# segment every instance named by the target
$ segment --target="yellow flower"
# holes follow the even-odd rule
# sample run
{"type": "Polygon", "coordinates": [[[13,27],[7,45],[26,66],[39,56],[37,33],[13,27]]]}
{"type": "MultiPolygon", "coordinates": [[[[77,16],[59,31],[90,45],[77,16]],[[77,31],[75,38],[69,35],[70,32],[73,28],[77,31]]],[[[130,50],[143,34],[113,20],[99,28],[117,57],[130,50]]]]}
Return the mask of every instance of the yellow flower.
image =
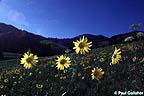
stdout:
{"type": "Polygon", "coordinates": [[[144,58],[139,62],[142,63],[144,62],[144,58]]]}
{"type": "Polygon", "coordinates": [[[2,85],[0,85],[0,89],[3,89],[5,87],[2,85]]]}
{"type": "Polygon", "coordinates": [[[21,75],[19,78],[19,80],[23,78],[21,75]]]}
{"type": "Polygon", "coordinates": [[[68,57],[61,55],[59,58],[57,55],[57,60],[56,61],[57,67],[56,65],[57,69],[64,70],[65,67],[66,69],[71,65],[70,62],[71,62],[69,57],[68,57]]]}
{"type": "Polygon", "coordinates": [[[55,77],[58,77],[58,74],[56,74],[55,77]]]}
{"type": "Polygon", "coordinates": [[[83,79],[85,79],[84,75],[82,78],[83,79]]]}
{"type": "Polygon", "coordinates": [[[2,94],[1,96],[6,96],[6,94],[2,94]]]}
{"type": "Polygon", "coordinates": [[[105,72],[101,70],[103,69],[96,67],[98,68],[94,68],[92,71],[92,75],[91,73],[92,77],[92,79],[94,79],[98,80],[102,78],[104,73],[105,72]]]}
{"type": "Polygon", "coordinates": [[[133,59],[133,62],[135,62],[137,58],[135,57],[137,56],[133,57],[132,61],[133,59]]]}
{"type": "Polygon", "coordinates": [[[24,64],[25,69],[29,69],[32,68],[33,65],[37,64],[38,60],[38,59],[37,55],[32,55],[34,54],[28,52],[24,54],[23,57],[22,59],[21,57],[21,64],[24,64]]]}
{"type": "Polygon", "coordinates": [[[41,74],[43,72],[40,71],[37,73],[41,74]]]}
{"type": "Polygon", "coordinates": [[[9,80],[8,79],[4,79],[4,81],[6,84],[9,80]]]}
{"type": "Polygon", "coordinates": [[[13,85],[16,85],[18,83],[15,81],[14,80],[13,85]]]}
{"type": "Polygon", "coordinates": [[[66,76],[64,76],[63,79],[66,79],[66,76]]]}
{"type": "Polygon", "coordinates": [[[21,73],[20,72],[20,70],[19,69],[15,69],[14,73],[17,74],[21,73]]]}
{"type": "Polygon", "coordinates": [[[78,76],[81,76],[81,73],[78,73],[78,76]]]}
{"type": "Polygon", "coordinates": [[[32,76],[34,74],[31,72],[30,71],[29,76],[32,76]]]}
{"type": "Polygon", "coordinates": [[[115,50],[112,56],[112,63],[111,61],[110,65],[118,63],[121,59],[121,49],[117,49],[115,46],[115,50]]]}
{"type": "Polygon", "coordinates": [[[61,79],[63,79],[62,75],[60,78],[61,79]]]}
{"type": "Polygon", "coordinates": [[[104,58],[100,58],[99,60],[101,63],[105,61],[105,59],[104,58]]]}
{"type": "Polygon", "coordinates": [[[41,84],[36,84],[36,87],[39,89],[43,88],[43,85],[41,84]]]}
{"type": "Polygon", "coordinates": [[[72,77],[71,75],[72,79],[74,77],[76,73],[74,72],[72,72],[72,77]]]}
{"type": "Polygon", "coordinates": [[[88,48],[92,46],[92,42],[88,42],[88,41],[87,37],[82,36],[84,37],[80,38],[79,42],[78,40],[75,42],[73,42],[75,47],[72,48],[76,50],[75,51],[78,55],[78,53],[83,54],[85,54],[85,52],[90,52],[88,51],[92,49],[88,48]]]}

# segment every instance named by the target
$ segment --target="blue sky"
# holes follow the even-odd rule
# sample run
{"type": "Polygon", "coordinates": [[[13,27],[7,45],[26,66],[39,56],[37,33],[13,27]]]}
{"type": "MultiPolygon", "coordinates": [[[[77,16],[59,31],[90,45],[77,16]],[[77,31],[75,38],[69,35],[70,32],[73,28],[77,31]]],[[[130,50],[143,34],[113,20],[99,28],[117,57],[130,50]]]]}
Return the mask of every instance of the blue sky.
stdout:
{"type": "Polygon", "coordinates": [[[137,23],[144,23],[144,0],[0,0],[0,22],[1,22],[13,25],[21,29],[26,30],[35,34],[38,34],[46,37],[69,38],[82,34],[87,34],[102,35],[106,36],[111,37],[112,35],[119,34],[131,31],[129,27],[130,24],[137,23]]]}

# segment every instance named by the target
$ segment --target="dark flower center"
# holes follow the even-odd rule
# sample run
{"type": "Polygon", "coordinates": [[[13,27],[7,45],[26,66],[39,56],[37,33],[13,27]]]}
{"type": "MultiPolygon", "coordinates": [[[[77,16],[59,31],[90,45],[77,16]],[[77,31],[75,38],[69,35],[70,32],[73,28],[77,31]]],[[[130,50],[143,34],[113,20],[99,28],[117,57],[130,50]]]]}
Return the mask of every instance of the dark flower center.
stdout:
{"type": "Polygon", "coordinates": [[[86,43],[81,42],[79,45],[80,48],[84,48],[85,44],[86,43]]]}
{"type": "Polygon", "coordinates": [[[114,53],[113,58],[116,58],[116,55],[114,53]]]}
{"type": "Polygon", "coordinates": [[[99,75],[98,72],[94,72],[94,76],[97,77],[99,75]]]}
{"type": "Polygon", "coordinates": [[[33,64],[31,63],[33,63],[33,59],[29,57],[29,58],[26,59],[27,63],[33,64]]]}
{"type": "Polygon", "coordinates": [[[66,63],[66,61],[67,60],[63,59],[60,61],[60,65],[61,63],[62,65],[66,63]]]}

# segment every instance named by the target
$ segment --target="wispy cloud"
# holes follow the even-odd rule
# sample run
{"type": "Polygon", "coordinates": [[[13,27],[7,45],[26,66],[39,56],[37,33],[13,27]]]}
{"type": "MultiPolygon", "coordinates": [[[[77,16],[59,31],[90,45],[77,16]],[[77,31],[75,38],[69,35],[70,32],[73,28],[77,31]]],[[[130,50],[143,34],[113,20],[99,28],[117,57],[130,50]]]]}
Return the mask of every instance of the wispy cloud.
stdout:
{"type": "Polygon", "coordinates": [[[8,20],[10,20],[14,22],[22,24],[26,26],[28,26],[29,25],[28,20],[27,22],[25,15],[21,12],[16,11],[18,10],[11,10],[9,11],[7,16],[8,20]]]}
{"type": "Polygon", "coordinates": [[[6,20],[10,22],[12,22],[18,25],[23,26],[21,25],[28,26],[29,24],[29,22],[27,20],[25,15],[23,15],[25,14],[21,12],[16,9],[12,8],[9,4],[6,3],[6,1],[8,2],[8,0],[1,0],[0,1],[0,15],[1,13],[0,18],[3,18],[1,19],[6,20]]]}

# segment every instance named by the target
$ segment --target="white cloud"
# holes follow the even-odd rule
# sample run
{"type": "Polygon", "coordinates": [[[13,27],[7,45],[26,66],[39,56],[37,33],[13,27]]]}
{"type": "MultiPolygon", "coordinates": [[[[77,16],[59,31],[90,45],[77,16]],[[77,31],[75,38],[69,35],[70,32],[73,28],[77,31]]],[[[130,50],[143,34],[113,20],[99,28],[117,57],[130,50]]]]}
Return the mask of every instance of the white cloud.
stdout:
{"type": "Polygon", "coordinates": [[[29,24],[26,20],[26,18],[24,14],[20,12],[19,12],[16,10],[11,10],[9,11],[7,16],[8,20],[10,20],[17,23],[17,22],[26,26],[30,25],[29,24]]]}
{"type": "Polygon", "coordinates": [[[16,9],[12,8],[11,6],[6,3],[7,2],[9,1],[7,0],[0,0],[0,15],[1,13],[0,18],[3,18],[1,19],[6,20],[8,22],[12,22],[16,24],[17,25],[23,26],[21,25],[28,26],[29,24],[29,23],[26,19],[26,15],[25,17],[24,13],[21,12],[16,9]]]}

